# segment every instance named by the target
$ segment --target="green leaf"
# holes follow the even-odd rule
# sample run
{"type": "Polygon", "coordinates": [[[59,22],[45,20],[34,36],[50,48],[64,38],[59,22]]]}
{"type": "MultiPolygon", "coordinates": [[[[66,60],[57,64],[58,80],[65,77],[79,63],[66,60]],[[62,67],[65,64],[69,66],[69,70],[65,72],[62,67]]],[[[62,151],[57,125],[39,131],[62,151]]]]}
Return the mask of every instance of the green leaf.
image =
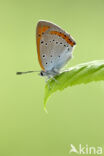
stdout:
{"type": "Polygon", "coordinates": [[[93,81],[97,81],[104,80],[104,60],[99,60],[101,61],[94,61],[86,63],[80,64],[74,67],[72,67],[65,71],[54,77],[55,79],[56,80],[51,79],[50,78],[46,84],[45,89],[44,105],[45,110],[46,108],[46,104],[49,97],[54,93],[59,90],[61,91],[70,86],[72,86],[80,84],[86,84],[93,81]]]}

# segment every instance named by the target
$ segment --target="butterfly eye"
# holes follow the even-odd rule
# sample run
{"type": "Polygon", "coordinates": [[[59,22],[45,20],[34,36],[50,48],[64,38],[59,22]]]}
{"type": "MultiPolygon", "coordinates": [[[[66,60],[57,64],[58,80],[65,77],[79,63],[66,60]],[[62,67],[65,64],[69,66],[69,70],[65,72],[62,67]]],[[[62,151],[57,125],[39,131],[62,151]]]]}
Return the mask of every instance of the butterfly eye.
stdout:
{"type": "Polygon", "coordinates": [[[42,71],[41,70],[40,74],[42,77],[44,75],[42,71]]]}
{"type": "Polygon", "coordinates": [[[40,74],[40,76],[45,76],[47,74],[43,71],[41,71],[40,74]]]}

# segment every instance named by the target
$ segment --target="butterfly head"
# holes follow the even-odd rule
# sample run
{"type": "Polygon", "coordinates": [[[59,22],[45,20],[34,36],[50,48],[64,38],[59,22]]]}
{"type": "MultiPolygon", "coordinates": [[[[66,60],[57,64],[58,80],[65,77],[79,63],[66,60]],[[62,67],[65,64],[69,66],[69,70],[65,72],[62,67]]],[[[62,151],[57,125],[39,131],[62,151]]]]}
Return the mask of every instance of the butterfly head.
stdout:
{"type": "Polygon", "coordinates": [[[42,72],[41,70],[39,75],[42,76],[42,77],[47,75],[45,71],[42,70],[42,72]]]}

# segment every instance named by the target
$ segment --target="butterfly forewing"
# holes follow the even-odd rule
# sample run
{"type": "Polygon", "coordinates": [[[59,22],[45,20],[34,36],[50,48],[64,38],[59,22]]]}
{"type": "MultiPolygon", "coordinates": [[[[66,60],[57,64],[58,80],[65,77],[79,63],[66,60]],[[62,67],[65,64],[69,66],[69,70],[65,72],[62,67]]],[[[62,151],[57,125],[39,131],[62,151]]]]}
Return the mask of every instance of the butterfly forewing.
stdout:
{"type": "Polygon", "coordinates": [[[75,44],[75,42],[70,35],[63,30],[61,28],[54,24],[49,22],[43,21],[39,21],[37,25],[36,35],[37,45],[37,49],[39,62],[42,69],[46,71],[51,71],[53,68],[58,70],[64,66],[71,57],[72,55],[72,50],[75,44]]]}

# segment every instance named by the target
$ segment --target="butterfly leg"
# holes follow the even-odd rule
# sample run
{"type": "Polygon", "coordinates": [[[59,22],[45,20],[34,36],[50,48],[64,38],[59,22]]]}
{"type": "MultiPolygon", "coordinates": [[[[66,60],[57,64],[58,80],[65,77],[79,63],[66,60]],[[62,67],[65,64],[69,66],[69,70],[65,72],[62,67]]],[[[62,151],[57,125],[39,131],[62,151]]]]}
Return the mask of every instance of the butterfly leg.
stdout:
{"type": "Polygon", "coordinates": [[[47,85],[49,90],[51,89],[51,88],[48,81],[51,81],[51,79],[55,81],[55,83],[59,84],[58,83],[58,81],[52,76],[48,77],[47,77],[45,81],[47,85]]]}
{"type": "Polygon", "coordinates": [[[56,75],[59,75],[59,70],[55,68],[52,69],[53,75],[51,78],[58,84],[58,82],[55,78],[56,75]]]}
{"type": "Polygon", "coordinates": [[[56,77],[50,77],[55,81],[58,85],[58,81],[54,78],[56,77]]]}
{"type": "Polygon", "coordinates": [[[47,85],[49,90],[51,89],[51,88],[48,82],[50,78],[51,77],[47,77],[45,80],[45,81],[47,85]]]}

